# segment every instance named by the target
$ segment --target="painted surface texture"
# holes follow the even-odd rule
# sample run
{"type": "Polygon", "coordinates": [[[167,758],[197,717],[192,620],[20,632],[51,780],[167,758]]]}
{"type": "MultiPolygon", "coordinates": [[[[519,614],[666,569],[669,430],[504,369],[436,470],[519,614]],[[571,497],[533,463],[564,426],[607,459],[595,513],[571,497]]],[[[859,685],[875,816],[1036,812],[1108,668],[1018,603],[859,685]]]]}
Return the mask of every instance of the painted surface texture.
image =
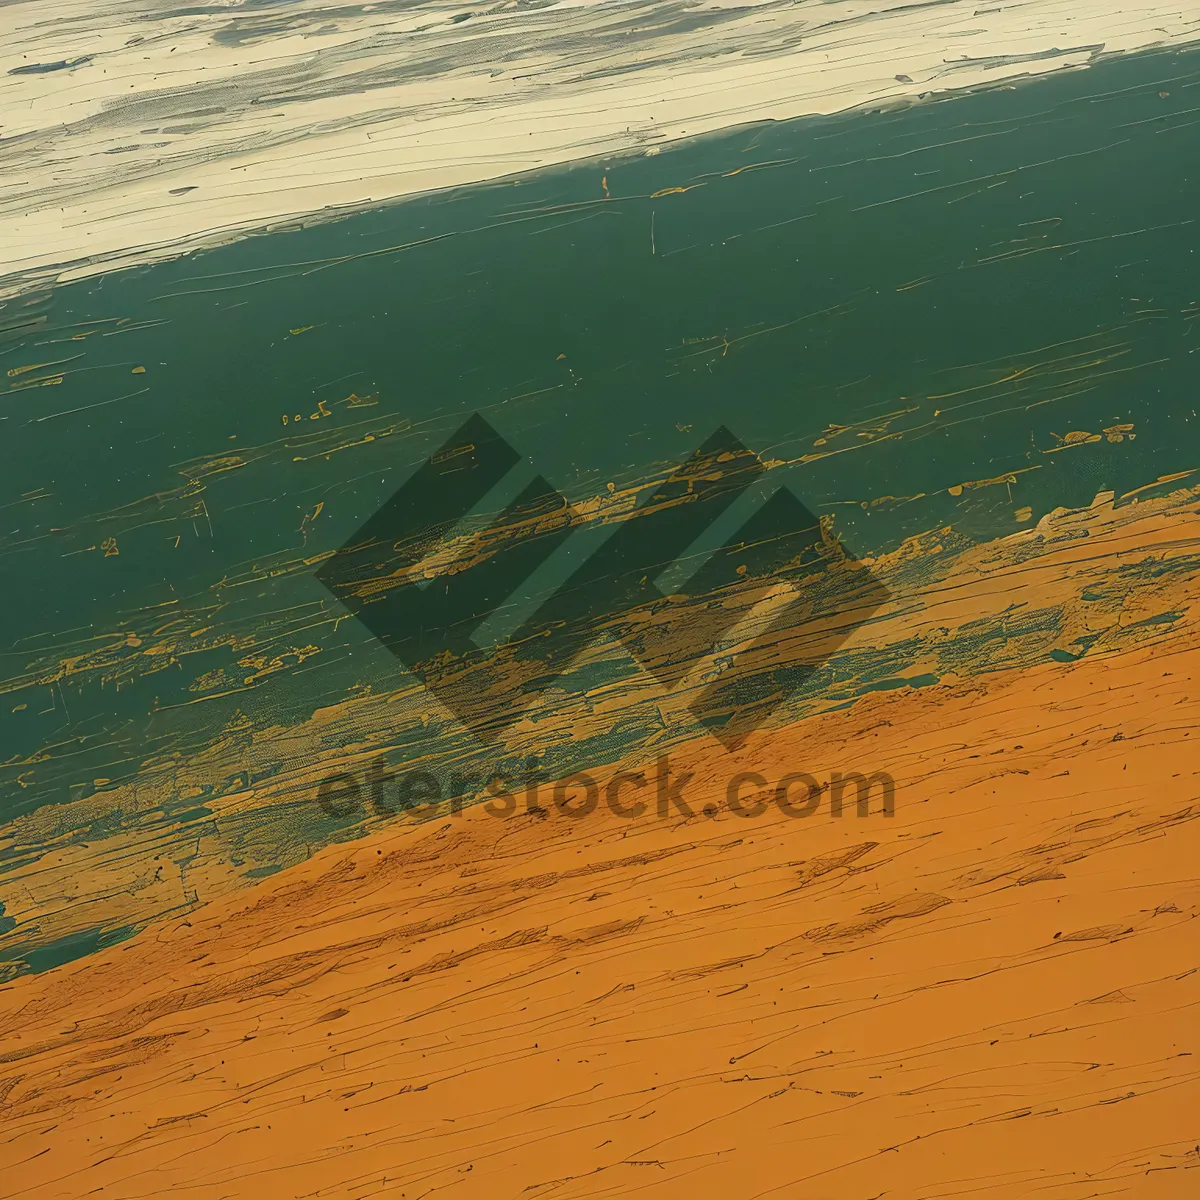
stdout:
{"type": "Polygon", "coordinates": [[[1200,227],[1196,219],[1200,70],[1186,7],[1130,13],[1029,2],[982,13],[965,6],[540,7],[337,10],[310,4],[94,14],[21,33],[32,57],[0,80],[4,150],[29,192],[5,191],[5,297],[0,312],[3,627],[0,631],[0,1133],[10,1196],[502,1196],[1188,1197],[1198,1180],[1196,671],[1200,660],[1200,227]],[[766,467],[720,526],[662,574],[670,604],[614,604],[598,634],[563,674],[523,642],[518,686],[469,656],[439,664],[481,703],[520,711],[489,746],[442,708],[319,580],[322,567],[475,412],[516,449],[521,464],[414,568],[384,558],[368,591],[413,586],[559,530],[565,542],[485,623],[503,641],[723,425],[766,467]],[[852,556],[884,596],[800,678],[784,677],[813,631],[770,631],[770,604],[803,578],[818,611],[838,584],[838,554],[852,556]],[[786,774],[887,773],[895,804],[833,814],[831,787],[803,818],[736,812],[726,781],[763,800],[786,774]],[[550,801],[556,780],[656,771],[668,756],[683,799],[632,817],[566,814],[550,801]],[[732,661],[747,662],[735,703],[783,702],[732,752],[696,722],[693,701],[732,661]],[[814,560],[767,526],[723,557],[712,553],[782,486],[814,514],[814,560]],[[449,784],[427,802],[388,812],[368,783],[323,806],[322,780],[424,768],[449,784]],[[485,780],[537,761],[542,810],[490,815],[485,780]],[[356,159],[354,184],[335,184],[336,146],[380,132],[407,156],[356,159]],[[670,78],[690,101],[651,138],[629,115],[670,78]],[[566,503],[535,520],[496,517],[539,474],[566,503]],[[279,184],[304,156],[338,220],[279,184]],[[169,79],[115,104],[134,51],[169,79]],[[465,124],[487,112],[499,149],[467,162],[465,124]],[[653,639],[679,668],[666,687],[629,652],[653,639]],[[109,154],[130,121],[171,143],[109,154]],[[687,652],[704,623],[732,630],[702,663],[687,652]],[[544,49],[543,77],[517,78],[529,46],[544,49]],[[787,74],[807,54],[828,55],[829,73],[787,74]],[[462,65],[486,41],[500,75],[462,65]]]}
{"type": "Polygon", "coordinates": [[[439,188],[464,185],[599,154],[653,153],[670,142],[745,124],[891,103],[1032,76],[1149,48],[1191,45],[1200,37],[1200,6],[1193,0],[1124,4],[1114,0],[1014,0],[982,6],[972,0],[880,0],[712,0],[510,0],[481,7],[437,0],[342,5],[319,0],[227,0],[178,6],[159,0],[115,0],[111,3],[21,0],[0,6],[0,182],[0,292],[49,275],[71,277],[223,241],[269,224],[308,220],[439,188]]]}

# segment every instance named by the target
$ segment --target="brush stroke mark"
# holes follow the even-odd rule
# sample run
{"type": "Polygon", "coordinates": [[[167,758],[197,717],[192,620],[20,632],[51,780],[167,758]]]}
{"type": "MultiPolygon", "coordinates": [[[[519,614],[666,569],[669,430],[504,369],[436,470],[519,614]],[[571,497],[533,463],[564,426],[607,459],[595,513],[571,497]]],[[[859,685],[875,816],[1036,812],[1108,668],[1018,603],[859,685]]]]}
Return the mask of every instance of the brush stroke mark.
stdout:
{"type": "Polygon", "coordinates": [[[1200,642],[1194,618],[1165,641],[1112,657],[1003,672],[903,696],[891,693],[773,734],[752,748],[746,765],[773,770],[866,752],[895,765],[902,799],[894,819],[744,822],[724,810],[717,750],[696,744],[685,761],[717,815],[666,822],[462,819],[384,830],[353,848],[329,848],[292,871],[128,944],[0,991],[0,1100],[9,1196],[68,1197],[103,1189],[121,1195],[422,1195],[450,1189],[465,1197],[547,1193],[568,1197],[695,1192],[752,1200],[819,1189],[821,1195],[922,1197],[952,1191],[1071,1200],[1101,1187],[1151,1198],[1185,1195],[1195,1171],[1200,1074],[1191,1051],[1200,977],[1194,961],[1200,797],[1193,724],[1200,642]]]}
{"type": "Polygon", "coordinates": [[[478,9],[436,2],[348,5],[309,0],[286,4],[185,4],[135,0],[102,6],[58,0],[52,22],[36,0],[0,6],[0,67],[1,289],[9,294],[53,277],[76,277],[220,243],[249,232],[584,158],[654,151],[675,140],[759,121],[915,102],[919,98],[1080,65],[1153,46],[1186,46],[1200,37],[1200,8],[1188,4],[1035,0],[981,8],[971,0],[889,1],[880,5],[767,2],[725,5],[642,0],[620,3],[508,3],[478,9]]]}
{"type": "MultiPolygon", "coordinates": [[[[244,719],[228,728],[206,749],[148,760],[133,780],[66,804],[48,805],[8,823],[3,841],[4,895],[13,927],[0,937],[0,952],[12,975],[28,968],[31,951],[94,931],[110,936],[177,914],[261,878],[268,868],[294,866],[327,841],[360,836],[394,820],[431,820],[441,809],[396,819],[364,801],[333,817],[316,804],[318,785],[332,774],[398,767],[428,770],[440,779],[460,777],[466,804],[490,798],[484,782],[496,768],[518,779],[531,756],[549,781],[615,761],[639,770],[661,753],[694,744],[698,734],[687,708],[718,673],[718,662],[666,698],[652,679],[624,665],[610,643],[599,643],[497,746],[485,750],[453,717],[433,715],[424,689],[411,686],[362,694],[322,708],[302,722],[256,728],[244,719]]],[[[768,726],[774,730],[830,712],[854,712],[889,692],[914,697],[927,689],[1029,670],[1038,664],[1108,662],[1170,644],[1191,626],[1200,577],[1200,489],[1194,486],[1115,507],[1111,495],[1082,510],[1047,516],[1036,527],[987,545],[952,547],[943,535],[916,539],[868,564],[893,599],[780,708],[768,726]]],[[[770,635],[770,618],[735,626],[740,636],[721,654],[756,647],[762,662],[744,676],[773,697],[777,666],[803,657],[810,632],[770,635]]],[[[896,774],[891,760],[871,757],[871,767],[896,774]]],[[[486,671],[472,681],[481,692],[491,686],[486,671]]],[[[754,606],[740,591],[726,603],[754,606]]],[[[842,765],[823,756],[821,767],[842,765]]]]}
{"type": "MultiPolygon", "coordinates": [[[[875,567],[898,602],[793,694],[780,725],[892,690],[914,695],[944,679],[1111,655],[1167,638],[1187,614],[1195,551],[1187,522],[1159,548],[1159,522],[1183,521],[1196,501],[1195,290],[1178,264],[1198,247],[1194,206],[1180,169],[1197,151],[1186,99],[1197,80],[1187,54],[1120,58],[1024,87],[910,109],[753,129],[598,172],[592,166],[424,201],[24,298],[0,310],[5,642],[0,651],[0,899],[7,908],[0,943],[6,977],[99,945],[300,864],[331,841],[363,837],[375,815],[329,820],[312,803],[319,781],[339,764],[387,763],[482,771],[477,749],[312,581],[315,570],[474,409],[530,455],[580,520],[571,538],[602,540],[651,496],[737,397],[737,432],[763,452],[765,490],[784,484],[803,497],[829,536],[875,567]],[[646,246],[651,211],[657,214],[658,256],[646,246]],[[968,602],[941,609],[960,586],[968,602]]],[[[695,737],[691,688],[668,700],[632,657],[601,641],[561,680],[498,756],[505,768],[537,752],[551,774],[640,755],[695,737]]],[[[770,703],[779,662],[813,650],[772,633],[767,597],[790,559],[784,539],[769,536],[747,557],[744,589],[705,588],[685,613],[613,612],[615,641],[686,648],[689,622],[736,618],[694,687],[720,686],[722,658],[764,640],[740,703],[770,703]]],[[[505,501],[476,510],[422,569],[481,560],[522,526],[492,527],[505,501]]],[[[515,629],[573,568],[570,553],[497,617],[515,629]]],[[[681,564],[680,584],[767,498],[764,490],[681,564]]]]}

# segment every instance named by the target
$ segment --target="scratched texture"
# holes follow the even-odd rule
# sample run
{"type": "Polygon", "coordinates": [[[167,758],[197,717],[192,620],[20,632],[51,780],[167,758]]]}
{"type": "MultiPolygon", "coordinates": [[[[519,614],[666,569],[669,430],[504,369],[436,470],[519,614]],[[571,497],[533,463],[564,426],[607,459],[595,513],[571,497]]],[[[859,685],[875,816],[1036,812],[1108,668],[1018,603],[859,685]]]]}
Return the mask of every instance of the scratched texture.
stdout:
{"type": "MultiPolygon", "coordinates": [[[[670,821],[480,816],[383,831],[351,852],[331,847],[291,872],[138,941],[0,991],[7,1194],[14,1197],[291,1196],[770,1196],[1193,1197],[1200,1165],[1200,1080],[1195,1057],[1198,781],[1194,723],[1200,645],[1194,620],[1153,646],[869,700],[762,740],[744,761],[760,772],[862,756],[887,762],[900,784],[894,819],[747,820],[729,814],[670,821]]],[[[696,803],[722,802],[723,752],[698,748],[676,764],[697,774],[696,803]]],[[[1153,524],[1161,537],[1196,539],[1197,514],[1153,524]]]]}
{"type": "MultiPolygon", "coordinates": [[[[1115,48],[1186,40],[1187,6],[1074,13],[1079,40],[1046,41],[1054,4],[1029,2],[978,15],[964,6],[516,7],[483,14],[421,6],[207,8],[165,16],[142,5],[29,28],[36,55],[1,78],[6,122],[32,85],[73,106],[106,68],[81,31],[167,56],[178,32],[217,48],[205,79],[139,90],[140,116],[104,97],[74,126],[38,109],[0,148],[29,180],[0,316],[0,587],[0,1138],[11,1196],[610,1196],[997,1197],[1194,1196],[1200,1160],[1195,1052],[1200,514],[1197,53],[1178,46],[1120,57],[1115,48]],[[763,626],[758,605],[796,566],[770,538],[690,610],[626,609],[493,748],[483,750],[316,581],[336,549],[476,410],[524,456],[512,492],[540,472],[569,500],[570,550],[513,596],[492,622],[500,639],[721,424],[760,454],[767,468],[714,546],[782,484],[886,587],[888,601],[732,755],[699,728],[687,707],[718,661],[667,693],[623,648],[651,626],[686,658],[692,621],[745,617],[721,653],[737,657],[763,626]],[[284,190],[227,222],[213,207],[158,227],[138,188],[171,189],[250,152],[282,170],[312,152],[314,187],[338,206],[312,131],[373,131],[361,114],[424,70],[456,97],[468,46],[511,34],[510,68],[547,21],[547,97],[645,57],[647,76],[774,37],[844,37],[848,63],[882,20],[929,22],[944,69],[947,14],[1029,34],[985,57],[1006,83],[937,96],[875,46],[900,91],[834,93],[792,122],[762,122],[644,154],[600,129],[593,159],[568,129],[558,150],[498,159],[402,203],[321,220],[284,190]],[[669,751],[696,817],[488,817],[477,803],[488,771],[539,755],[546,778],[650,768],[669,751]],[[741,818],[727,809],[724,781],[734,771],[886,770],[896,781],[895,815],[741,818]],[[375,763],[463,774],[462,811],[324,813],[314,800],[322,778],[375,763]],[[124,149],[126,119],[152,131],[181,104],[197,106],[177,180],[162,147],[124,149]],[[361,47],[389,21],[414,23],[402,60],[361,47]],[[297,132],[259,128],[271,92],[297,132]],[[354,96],[341,125],[305,106],[354,96]],[[639,13],[639,49],[609,53],[639,13]],[[305,217],[286,230],[260,228],[280,212],[305,217]]],[[[430,575],[536,533],[524,525],[488,531],[509,494],[484,502],[421,568],[430,575]]],[[[761,648],[744,686],[761,699],[798,648],[791,631],[761,648]]],[[[485,701],[512,699],[486,670],[464,664],[464,679],[485,701]]],[[[19,4],[0,7],[0,23],[33,19],[19,4]]]]}
{"type": "Polygon", "coordinates": [[[1188,45],[1200,38],[1200,5],[1194,1],[1018,0],[982,5],[972,0],[618,0],[507,0],[478,6],[451,0],[387,0],[363,5],[307,0],[227,0],[190,4],[163,1],[9,0],[0,7],[0,295],[38,278],[71,277],[230,239],[242,232],[599,154],[654,152],[672,140],[757,121],[881,105],[1085,64],[1148,47],[1188,45]]]}
{"type": "MultiPolygon", "coordinates": [[[[1113,61],[1029,85],[886,113],[759,128],[602,170],[591,165],[429,200],[14,299],[5,306],[7,527],[0,542],[5,589],[0,836],[0,962],[9,976],[87,953],[365,831],[369,813],[333,820],[312,803],[323,775],[373,759],[486,772],[490,761],[315,580],[316,569],[471,412],[479,409],[572,502],[580,555],[725,422],[767,461],[766,488],[786,483],[884,583],[894,600],[791,698],[782,722],[872,693],[1113,649],[1168,631],[1184,610],[1170,592],[1197,569],[1192,547],[1165,573],[1155,561],[1100,556],[1019,602],[996,587],[950,622],[928,616],[929,588],[1046,556],[1076,518],[1058,515],[1109,495],[1118,527],[1140,501],[1186,512],[1196,489],[1196,320],[1194,187],[1196,74],[1190,53],[1113,61]]],[[[490,755],[492,765],[538,753],[552,775],[695,736],[685,690],[666,698],[615,642],[601,638],[490,755]]],[[[444,557],[488,551],[476,524],[459,532],[444,557]]],[[[768,555],[750,574],[768,586],[780,568],[768,555]]],[[[736,614],[756,592],[720,593],[736,614]]],[[[613,612],[633,628],[645,614],[613,612]]]]}

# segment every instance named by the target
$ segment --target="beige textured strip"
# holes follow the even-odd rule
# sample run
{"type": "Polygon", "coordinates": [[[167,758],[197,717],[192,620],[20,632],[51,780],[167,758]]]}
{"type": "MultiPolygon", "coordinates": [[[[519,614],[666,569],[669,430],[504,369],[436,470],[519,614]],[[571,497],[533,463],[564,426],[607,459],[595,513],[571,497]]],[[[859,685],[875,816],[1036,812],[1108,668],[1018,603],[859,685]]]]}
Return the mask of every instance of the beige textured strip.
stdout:
{"type": "Polygon", "coordinates": [[[0,296],[49,277],[69,278],[225,241],[250,230],[582,158],[654,150],[670,141],[758,120],[831,112],[1087,64],[1099,56],[1200,40],[1200,1],[1124,4],[1116,0],[1025,0],[981,6],[974,0],[912,4],[910,0],[686,3],[511,0],[477,8],[458,3],[332,5],[328,0],[217,2],[170,6],[162,0],[124,0],[100,6],[89,0],[25,0],[0,6],[0,296]]]}

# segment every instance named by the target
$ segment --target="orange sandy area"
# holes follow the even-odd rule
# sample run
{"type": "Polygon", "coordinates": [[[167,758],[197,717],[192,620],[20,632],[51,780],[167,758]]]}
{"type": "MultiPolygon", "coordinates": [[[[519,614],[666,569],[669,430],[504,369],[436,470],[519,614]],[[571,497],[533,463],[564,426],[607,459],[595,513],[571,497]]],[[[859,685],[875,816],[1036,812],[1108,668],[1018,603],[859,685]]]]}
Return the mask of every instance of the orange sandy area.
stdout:
{"type": "Polygon", "coordinates": [[[1189,618],[1155,646],[883,695],[760,737],[735,757],[705,741],[673,752],[689,807],[722,806],[714,817],[488,816],[477,808],[448,821],[391,827],[352,847],[332,847],[282,875],[92,958],[0,990],[0,1129],[7,1197],[499,1197],[942,1198],[1192,1197],[1200,1181],[1200,1057],[1197,1053],[1200,767],[1194,727],[1200,635],[1189,618]],[[738,816],[724,808],[725,779],[741,766],[774,779],[788,770],[885,769],[897,780],[895,813],[738,816]]]}
{"type": "MultiPolygon", "coordinates": [[[[362,777],[379,757],[445,773],[460,767],[478,779],[479,761],[443,753],[462,738],[432,711],[427,694],[402,677],[398,690],[351,694],[299,722],[231,726],[205,749],[182,760],[171,752],[147,763],[135,777],[70,803],[45,805],[0,829],[0,855],[8,859],[2,898],[16,928],[0,935],[0,981],[29,944],[32,929],[43,946],[81,934],[158,926],[251,885],[250,871],[297,866],[326,843],[306,840],[305,814],[320,815],[312,802],[323,778],[347,770],[362,777]],[[182,799],[206,806],[214,819],[167,824],[161,818],[182,799]]],[[[1142,488],[1119,503],[1103,492],[1087,508],[1054,510],[1033,526],[992,541],[971,545],[944,529],[917,535],[870,565],[894,597],[877,618],[854,634],[836,672],[843,697],[880,679],[879,653],[907,678],[1027,669],[1053,653],[1111,658],[1139,646],[1157,646],[1196,597],[1200,564],[1200,490],[1177,477],[1142,488]]],[[[566,741],[610,745],[610,756],[633,753],[638,741],[609,736],[620,723],[659,728],[655,744],[672,747],[696,728],[688,709],[706,680],[703,668],[666,695],[646,673],[611,680],[586,691],[552,692],[530,708],[491,761],[517,761],[566,741]]],[[[789,633],[756,651],[763,665],[803,659],[810,626],[803,624],[795,641],[789,633]]],[[[582,667],[610,664],[622,648],[602,638],[579,660],[582,667]]],[[[742,621],[731,651],[739,655],[762,629],[755,618],[742,621]]],[[[817,694],[793,712],[794,720],[834,706],[834,696],[817,694]]],[[[169,657],[183,652],[171,635],[138,651],[169,657]]],[[[365,830],[381,824],[368,815],[365,830]]]]}

